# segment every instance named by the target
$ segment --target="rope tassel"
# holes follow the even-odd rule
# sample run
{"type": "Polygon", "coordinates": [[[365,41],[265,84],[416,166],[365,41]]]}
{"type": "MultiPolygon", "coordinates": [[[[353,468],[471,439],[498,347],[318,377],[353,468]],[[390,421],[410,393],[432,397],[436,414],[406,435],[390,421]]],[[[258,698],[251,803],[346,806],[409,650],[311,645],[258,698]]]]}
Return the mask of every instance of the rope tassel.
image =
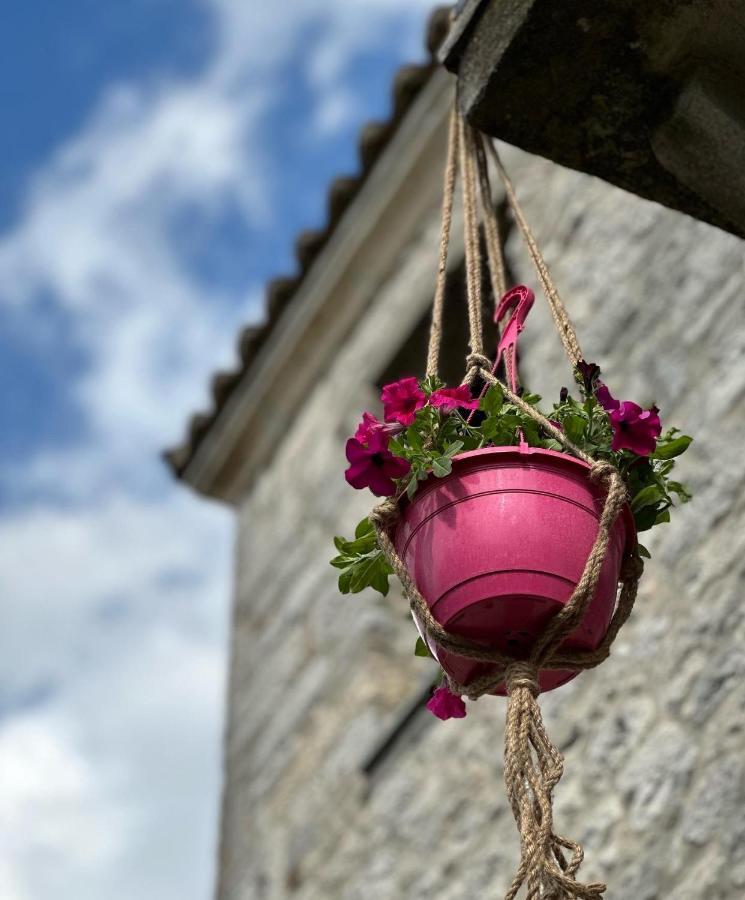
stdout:
{"type": "Polygon", "coordinates": [[[522,886],[526,884],[528,900],[546,897],[562,900],[600,898],[607,887],[603,883],[581,884],[574,879],[584,856],[579,844],[557,836],[553,831],[552,792],[563,773],[563,757],[548,737],[537,700],[539,690],[536,667],[526,662],[515,662],[506,667],[505,678],[509,697],[506,724],[504,762],[504,774],[507,793],[521,838],[521,862],[504,900],[514,900],[522,886]],[[564,850],[570,850],[573,856],[567,861],[564,850]]]}

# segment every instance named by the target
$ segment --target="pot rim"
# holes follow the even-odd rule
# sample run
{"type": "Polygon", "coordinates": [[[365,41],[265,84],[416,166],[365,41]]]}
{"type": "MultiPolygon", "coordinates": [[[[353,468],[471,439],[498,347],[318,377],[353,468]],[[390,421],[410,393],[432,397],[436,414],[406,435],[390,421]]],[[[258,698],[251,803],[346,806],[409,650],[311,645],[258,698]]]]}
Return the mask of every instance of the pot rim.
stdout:
{"type": "MultiPolygon", "coordinates": [[[[523,463],[532,462],[531,457],[537,457],[534,462],[543,461],[558,468],[567,466],[571,469],[580,470],[582,475],[587,476],[591,467],[584,461],[564,452],[521,444],[486,447],[464,452],[456,455],[452,458],[453,468],[450,474],[442,478],[431,475],[420,486],[415,496],[411,500],[404,494],[399,503],[402,510],[416,503],[420,497],[452,478],[460,475],[458,469],[463,468],[463,464],[471,460],[490,456],[499,457],[512,457],[523,463]]],[[[626,502],[619,515],[623,518],[626,534],[624,557],[632,554],[638,543],[638,535],[630,505],[626,502]]]]}

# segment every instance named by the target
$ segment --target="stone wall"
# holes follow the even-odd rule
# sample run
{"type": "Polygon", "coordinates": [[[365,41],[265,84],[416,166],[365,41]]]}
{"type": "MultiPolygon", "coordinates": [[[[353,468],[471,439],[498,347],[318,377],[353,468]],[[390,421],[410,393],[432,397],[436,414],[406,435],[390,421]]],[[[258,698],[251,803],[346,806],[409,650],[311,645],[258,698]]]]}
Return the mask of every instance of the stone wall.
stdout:
{"type": "MultiPolygon", "coordinates": [[[[677,424],[697,439],[679,469],[696,494],[695,501],[646,541],[652,552],[635,613],[605,665],[541,699],[548,726],[566,758],[566,773],[556,795],[557,828],[585,843],[584,878],[607,880],[611,900],[734,898],[745,896],[745,608],[742,599],[745,582],[745,327],[743,249],[739,240],[591,179],[513,151],[505,158],[577,327],[586,357],[599,362],[616,395],[659,404],[665,422],[677,424]]],[[[400,594],[339,596],[329,560],[332,538],[367,512],[372,500],[345,485],[343,444],[362,410],[375,402],[374,381],[427,306],[436,262],[436,209],[394,266],[371,284],[369,310],[321,381],[309,387],[305,408],[239,511],[236,589],[220,874],[219,900],[266,898],[394,900],[500,897],[518,859],[518,845],[501,780],[504,700],[487,698],[470,705],[467,719],[441,723],[417,706],[433,675],[432,664],[412,656],[415,632],[400,594]]],[[[523,373],[532,388],[552,397],[571,378],[539,297],[525,336],[523,373]]],[[[517,237],[507,242],[511,265],[523,281],[537,286],[517,237]]]]}

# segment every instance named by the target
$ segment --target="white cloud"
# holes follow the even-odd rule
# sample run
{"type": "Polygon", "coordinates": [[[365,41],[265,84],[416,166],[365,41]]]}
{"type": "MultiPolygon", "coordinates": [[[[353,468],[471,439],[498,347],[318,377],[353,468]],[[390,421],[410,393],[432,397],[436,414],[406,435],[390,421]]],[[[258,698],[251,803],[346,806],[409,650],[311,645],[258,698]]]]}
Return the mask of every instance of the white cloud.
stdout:
{"type": "Polygon", "coordinates": [[[297,125],[306,142],[325,140],[359,114],[354,60],[376,41],[394,58],[420,57],[425,0],[402,6],[399,0],[301,0],[275,5],[237,0],[202,0],[214,16],[217,37],[212,57],[197,76],[107,86],[84,128],[64,141],[32,182],[17,222],[0,239],[0,301],[18,325],[53,354],[57,338],[45,314],[51,302],[86,363],[66,384],[85,421],[85,432],[65,448],[42,447],[22,465],[7,463],[1,479],[16,495],[34,499],[0,513],[0,594],[4,598],[0,656],[0,895],[8,900],[124,900],[196,900],[210,895],[213,875],[220,762],[219,750],[230,576],[230,521],[228,513],[199,502],[169,481],[156,455],[161,447],[180,436],[188,411],[208,405],[207,382],[213,369],[234,364],[234,337],[239,324],[257,315],[261,284],[226,287],[199,276],[174,235],[174,220],[185,214],[210,222],[230,203],[253,229],[274,229],[289,244],[272,209],[278,151],[268,124],[288,66],[299,59],[313,101],[297,125]]]}
{"type": "MultiPolygon", "coordinates": [[[[14,860],[24,860],[27,871],[37,870],[43,879],[55,879],[64,873],[60,869],[72,871],[108,865],[122,849],[132,824],[121,809],[105,804],[106,782],[112,777],[99,765],[94,773],[90,763],[72,743],[66,732],[68,722],[54,713],[50,715],[20,715],[0,730],[0,838],[0,870],[12,873],[14,860]],[[109,829],[100,828],[100,810],[104,805],[111,817],[109,829]]],[[[34,896],[17,884],[2,894],[11,900],[17,896],[34,896]]]]}

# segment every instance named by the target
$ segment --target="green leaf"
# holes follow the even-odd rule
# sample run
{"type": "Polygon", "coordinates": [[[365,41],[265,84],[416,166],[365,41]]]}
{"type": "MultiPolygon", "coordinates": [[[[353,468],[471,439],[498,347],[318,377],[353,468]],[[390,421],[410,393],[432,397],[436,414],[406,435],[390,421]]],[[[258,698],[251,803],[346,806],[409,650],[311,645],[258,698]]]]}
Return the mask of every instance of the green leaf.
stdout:
{"type": "Polygon", "coordinates": [[[479,408],[490,416],[498,414],[504,402],[504,395],[500,385],[491,385],[480,401],[479,408]]]}
{"type": "Polygon", "coordinates": [[[338,583],[338,587],[341,594],[348,594],[350,591],[350,586],[352,574],[351,568],[339,574],[338,583]]]}
{"type": "Polygon", "coordinates": [[[463,450],[467,451],[479,448],[483,445],[484,438],[475,434],[470,434],[463,437],[463,450]]]}
{"type": "Polygon", "coordinates": [[[370,586],[384,596],[387,596],[389,589],[389,574],[378,567],[374,573],[370,580],[370,586]]]}
{"type": "Polygon", "coordinates": [[[660,512],[655,518],[654,525],[656,525],[664,523],[668,523],[670,520],[670,514],[669,509],[666,508],[660,512]]]}
{"type": "Polygon", "coordinates": [[[415,646],[414,655],[418,657],[428,658],[432,658],[432,654],[426,644],[421,637],[418,637],[415,646]]]}
{"type": "Polygon", "coordinates": [[[444,386],[444,383],[436,376],[429,376],[419,383],[421,388],[428,396],[433,392],[444,386]]]}
{"type": "Polygon", "coordinates": [[[352,557],[345,555],[340,555],[330,560],[330,565],[336,568],[345,569],[356,561],[354,557],[352,557]]]}
{"type": "Polygon", "coordinates": [[[659,509],[655,506],[648,506],[634,512],[634,518],[637,532],[642,532],[651,529],[655,524],[659,509]]]}
{"type": "Polygon", "coordinates": [[[452,460],[446,456],[443,456],[432,459],[432,468],[433,472],[436,477],[444,477],[450,474],[452,469],[452,460]]]}
{"type": "Polygon", "coordinates": [[[500,430],[500,419],[496,416],[491,416],[484,420],[480,427],[481,432],[486,440],[493,440],[496,435],[500,430]]]}
{"type": "Polygon", "coordinates": [[[343,537],[336,536],[332,539],[337,550],[342,554],[346,552],[346,548],[347,542],[343,537]]]}
{"type": "Polygon", "coordinates": [[[349,542],[345,542],[342,552],[349,555],[362,556],[373,550],[377,545],[377,537],[374,531],[365,534],[361,537],[349,542]]]}
{"type": "Polygon", "coordinates": [[[666,478],[675,466],[675,460],[673,459],[662,461],[655,461],[654,470],[658,476],[666,478]]]}
{"type": "Polygon", "coordinates": [[[406,432],[407,439],[412,448],[418,451],[421,451],[423,446],[421,434],[415,425],[410,425],[406,432]]]}
{"type": "Polygon", "coordinates": [[[545,448],[561,452],[563,449],[562,445],[555,439],[551,438],[552,439],[547,439],[544,443],[545,448]]]}
{"type": "Polygon", "coordinates": [[[391,453],[397,456],[406,457],[407,451],[402,442],[397,438],[391,438],[388,444],[388,448],[391,453]]]}
{"type": "Polygon", "coordinates": [[[587,421],[584,417],[576,415],[568,415],[562,421],[563,428],[567,437],[572,443],[577,444],[581,443],[587,423],[587,421]]]}
{"type": "Polygon", "coordinates": [[[644,558],[651,559],[651,555],[648,549],[642,544],[638,543],[637,548],[640,556],[644,558]]]}
{"type": "Polygon", "coordinates": [[[500,421],[503,428],[510,431],[516,431],[523,421],[523,417],[517,414],[506,414],[500,417],[500,421]]]}
{"type": "Polygon", "coordinates": [[[538,423],[537,423],[531,419],[523,418],[521,426],[525,440],[531,446],[541,446],[542,442],[540,435],[538,423]]]}
{"type": "Polygon", "coordinates": [[[641,489],[633,498],[631,503],[631,507],[634,512],[650,506],[654,506],[660,501],[664,499],[664,495],[659,486],[655,484],[651,484],[641,489]]]}
{"type": "Polygon", "coordinates": [[[407,481],[406,490],[407,498],[412,499],[417,489],[418,485],[418,479],[416,473],[407,481]]]}
{"type": "Polygon", "coordinates": [[[359,522],[355,530],[355,538],[360,538],[370,533],[374,533],[374,526],[368,517],[366,517],[359,522]]]}
{"type": "Polygon", "coordinates": [[[667,481],[667,490],[676,494],[681,503],[686,503],[692,499],[692,494],[684,484],[674,481],[667,481]]]}
{"type": "Polygon", "coordinates": [[[651,458],[665,460],[670,459],[678,456],[684,452],[692,442],[692,437],[683,435],[668,442],[658,446],[651,458]]]}
{"type": "Polygon", "coordinates": [[[524,393],[521,399],[526,403],[532,406],[536,406],[542,399],[540,395],[532,393],[524,393]]]}
{"type": "Polygon", "coordinates": [[[362,558],[358,563],[351,567],[350,592],[357,593],[367,587],[372,585],[382,558],[382,553],[379,552],[370,556],[362,558]]]}

